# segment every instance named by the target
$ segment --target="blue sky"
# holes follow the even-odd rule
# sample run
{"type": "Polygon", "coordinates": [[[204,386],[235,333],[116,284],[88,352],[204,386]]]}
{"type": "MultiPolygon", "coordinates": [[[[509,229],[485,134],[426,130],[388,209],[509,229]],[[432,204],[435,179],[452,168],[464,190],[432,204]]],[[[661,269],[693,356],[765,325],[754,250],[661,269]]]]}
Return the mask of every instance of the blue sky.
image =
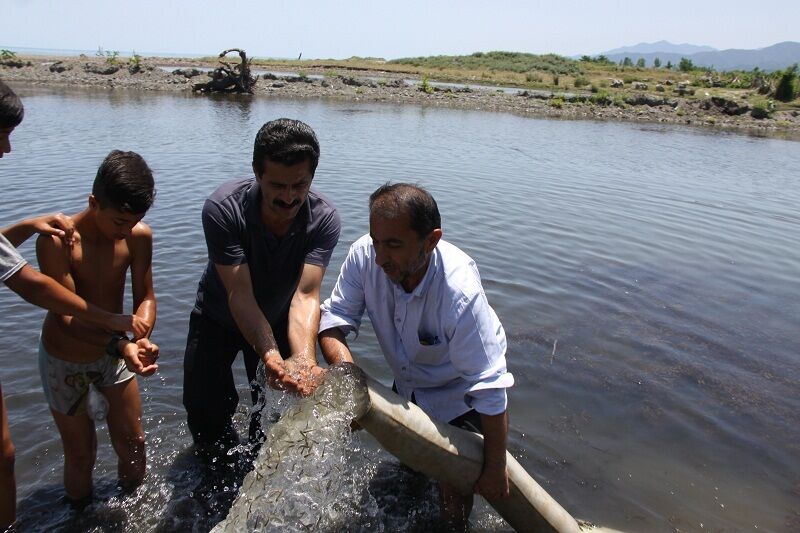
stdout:
{"type": "Polygon", "coordinates": [[[619,46],[663,40],[724,48],[758,48],[787,40],[800,41],[800,0],[765,0],[744,6],[729,1],[706,1],[632,2],[611,0],[527,1],[462,1],[406,0],[390,2],[345,0],[326,2],[314,0],[291,2],[219,0],[0,0],[0,47],[96,50],[99,45],[107,50],[172,53],[214,54],[225,48],[238,46],[259,57],[296,57],[302,52],[304,58],[346,58],[354,55],[392,58],[422,55],[453,54],[500,50],[570,55],[599,53],[619,46]]]}

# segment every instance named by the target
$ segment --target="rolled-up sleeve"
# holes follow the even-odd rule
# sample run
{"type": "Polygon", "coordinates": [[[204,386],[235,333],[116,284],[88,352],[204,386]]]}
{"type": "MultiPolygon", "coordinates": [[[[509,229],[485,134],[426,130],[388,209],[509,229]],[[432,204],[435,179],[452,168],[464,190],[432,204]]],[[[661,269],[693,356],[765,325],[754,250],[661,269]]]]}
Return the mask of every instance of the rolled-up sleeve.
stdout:
{"type": "Polygon", "coordinates": [[[365,307],[365,298],[362,277],[359,266],[358,249],[353,245],[350,249],[346,258],[342,265],[338,279],[330,297],[321,304],[320,332],[336,327],[341,328],[345,334],[354,331],[357,337],[365,307]]]}
{"type": "Polygon", "coordinates": [[[449,344],[452,363],[461,376],[469,385],[465,394],[465,403],[480,413],[488,415],[496,415],[506,410],[507,404],[506,388],[513,386],[514,382],[513,375],[507,371],[505,358],[506,348],[506,337],[501,323],[489,305],[484,293],[480,292],[470,297],[464,297],[457,304],[455,325],[449,344]]]}

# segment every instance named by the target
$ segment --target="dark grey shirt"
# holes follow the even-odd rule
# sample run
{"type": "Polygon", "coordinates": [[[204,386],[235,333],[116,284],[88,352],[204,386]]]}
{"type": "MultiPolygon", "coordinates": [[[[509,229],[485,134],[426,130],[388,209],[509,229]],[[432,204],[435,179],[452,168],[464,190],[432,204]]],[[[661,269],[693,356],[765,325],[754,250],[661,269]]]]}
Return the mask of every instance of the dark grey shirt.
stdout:
{"type": "Polygon", "coordinates": [[[273,329],[285,327],[290,303],[299,281],[303,265],[307,263],[327,267],[340,233],[340,220],[335,207],[328,199],[314,190],[310,191],[306,200],[286,234],[278,239],[264,224],[260,215],[260,188],[254,177],[225,182],[205,202],[202,214],[202,221],[208,250],[209,262],[199,284],[195,308],[221,325],[233,331],[238,329],[230,312],[227,300],[227,292],[213,264],[227,265],[248,264],[256,301],[273,329]]]}

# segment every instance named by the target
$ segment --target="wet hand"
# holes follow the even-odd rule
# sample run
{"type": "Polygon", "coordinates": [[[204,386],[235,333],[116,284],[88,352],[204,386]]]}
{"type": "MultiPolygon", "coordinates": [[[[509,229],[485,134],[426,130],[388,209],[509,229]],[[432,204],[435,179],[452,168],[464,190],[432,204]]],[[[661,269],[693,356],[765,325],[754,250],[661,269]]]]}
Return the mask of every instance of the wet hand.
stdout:
{"type": "Polygon", "coordinates": [[[151,343],[146,339],[140,339],[136,343],[124,340],[119,342],[125,344],[119,348],[128,370],[142,376],[149,376],[156,372],[158,365],[154,363],[158,355],[158,349],[157,345],[151,343]]]}
{"type": "Polygon", "coordinates": [[[288,374],[283,359],[276,349],[275,351],[266,353],[262,358],[266,370],[267,384],[272,388],[280,390],[287,390],[296,391],[298,386],[297,380],[288,374]]]}
{"type": "Polygon", "coordinates": [[[75,228],[74,223],[70,217],[62,213],[45,215],[31,219],[31,223],[35,231],[40,234],[57,236],[63,239],[66,244],[71,248],[75,243],[75,228]]]}
{"type": "Polygon", "coordinates": [[[135,343],[138,347],[138,353],[140,362],[146,367],[152,366],[156,366],[155,363],[159,356],[159,347],[157,344],[153,343],[147,338],[143,338],[136,341],[135,343]]]}
{"type": "Polygon", "coordinates": [[[508,473],[505,465],[499,466],[485,465],[474,487],[474,492],[490,500],[495,499],[503,499],[509,497],[510,492],[509,490],[508,473]]]}
{"type": "Polygon", "coordinates": [[[296,391],[303,396],[310,396],[323,381],[326,370],[311,362],[305,359],[299,358],[293,356],[288,358],[284,362],[286,371],[297,380],[298,384],[296,391]]]}

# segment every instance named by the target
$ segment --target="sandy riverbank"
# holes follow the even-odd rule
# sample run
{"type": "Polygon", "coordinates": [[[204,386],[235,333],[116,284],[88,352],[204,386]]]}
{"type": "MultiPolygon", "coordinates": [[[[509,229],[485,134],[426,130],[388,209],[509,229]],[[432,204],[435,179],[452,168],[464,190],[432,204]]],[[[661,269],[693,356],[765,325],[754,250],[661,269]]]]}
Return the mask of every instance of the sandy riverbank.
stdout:
{"type": "MultiPolygon", "coordinates": [[[[489,110],[535,117],[629,121],[691,125],[785,137],[800,141],[800,112],[793,110],[775,111],[769,118],[755,118],[746,108],[747,104],[718,98],[705,97],[701,87],[693,98],[680,97],[668,92],[621,94],[605,104],[593,102],[591,93],[565,89],[564,95],[556,91],[497,90],[463,85],[436,86],[433,79],[428,93],[404,80],[416,80],[414,76],[378,71],[348,71],[340,68],[335,70],[313,69],[305,71],[303,76],[284,74],[265,79],[260,76],[255,89],[255,97],[327,98],[371,102],[408,103],[476,110],[489,110]]],[[[114,66],[97,57],[71,57],[67,58],[31,56],[14,58],[20,66],[0,65],[0,78],[11,83],[96,87],[143,90],[192,92],[192,85],[209,80],[206,72],[191,73],[192,67],[215,67],[215,63],[204,63],[198,60],[166,58],[143,58],[139,73],[129,73],[125,60],[114,66]],[[192,76],[172,73],[172,66],[179,67],[192,76]]]]}

